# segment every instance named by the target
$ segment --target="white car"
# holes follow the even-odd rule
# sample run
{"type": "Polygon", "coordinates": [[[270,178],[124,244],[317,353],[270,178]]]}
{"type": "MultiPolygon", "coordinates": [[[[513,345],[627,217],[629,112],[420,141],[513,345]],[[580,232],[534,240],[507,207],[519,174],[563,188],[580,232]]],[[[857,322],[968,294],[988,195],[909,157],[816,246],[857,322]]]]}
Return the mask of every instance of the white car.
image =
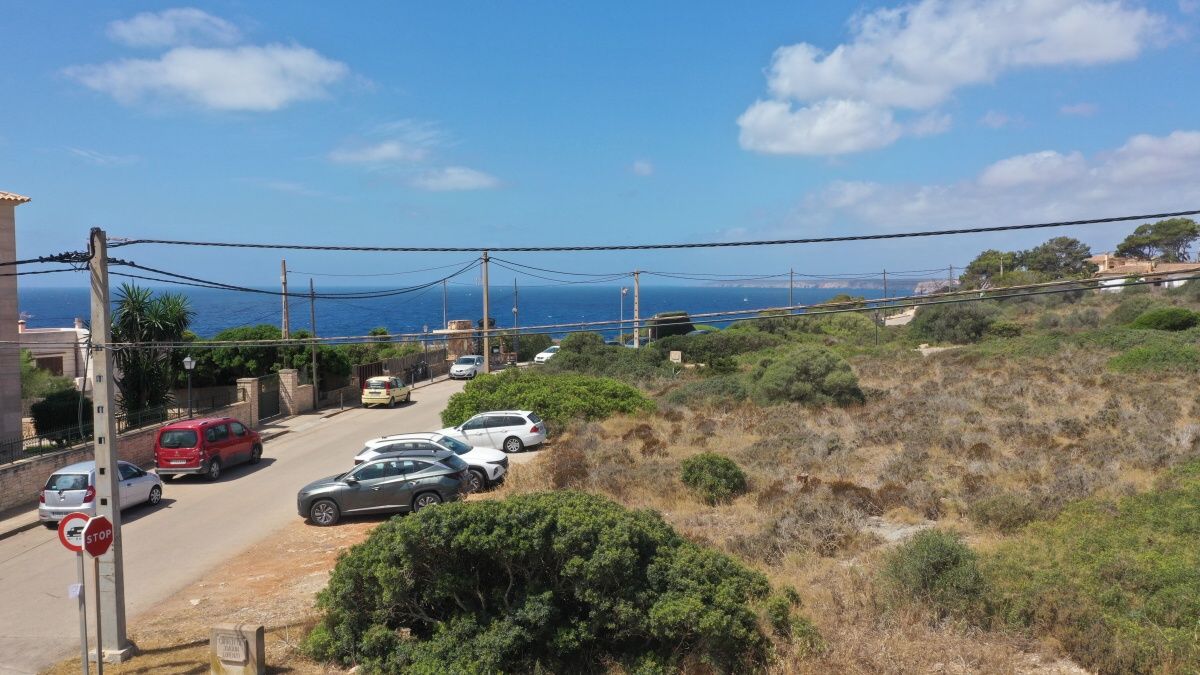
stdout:
{"type": "Polygon", "coordinates": [[[410,452],[425,453],[449,450],[455,453],[468,464],[470,488],[472,492],[480,491],[503,480],[509,463],[508,457],[501,451],[487,447],[474,447],[458,439],[439,433],[410,433],[385,436],[367,441],[364,448],[354,457],[354,464],[357,465],[385,454],[410,452]]]}
{"type": "MultiPolygon", "coordinates": [[[[39,494],[38,518],[48,528],[57,527],[58,522],[67,515],[74,512],[81,512],[91,516],[96,515],[96,469],[94,461],[85,461],[58,469],[49,478],[39,494]]],[[[119,477],[119,502],[122,509],[140,503],[147,503],[151,506],[160,505],[164,486],[161,479],[156,473],[147,472],[128,462],[120,461],[118,465],[119,477]]]]}
{"type": "Polygon", "coordinates": [[[542,444],[546,439],[548,432],[546,424],[537,414],[530,411],[490,411],[475,415],[460,426],[442,429],[438,433],[461,440],[473,446],[480,446],[499,449],[511,453],[542,444]]]}
{"type": "Polygon", "coordinates": [[[483,357],[476,355],[459,356],[450,369],[449,374],[450,379],[472,379],[482,372],[483,368],[483,357]]]}
{"type": "Polygon", "coordinates": [[[550,347],[534,356],[534,364],[541,364],[545,363],[559,351],[560,347],[557,345],[550,347]]]}

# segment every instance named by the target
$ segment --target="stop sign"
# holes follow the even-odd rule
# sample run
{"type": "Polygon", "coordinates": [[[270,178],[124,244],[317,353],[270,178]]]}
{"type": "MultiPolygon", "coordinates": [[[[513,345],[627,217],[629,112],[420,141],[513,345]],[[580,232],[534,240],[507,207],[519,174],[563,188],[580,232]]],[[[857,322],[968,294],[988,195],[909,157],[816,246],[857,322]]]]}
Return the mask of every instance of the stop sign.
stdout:
{"type": "Polygon", "coordinates": [[[114,539],[114,532],[112,523],[105,516],[97,516],[90,519],[84,527],[83,534],[83,548],[90,557],[100,557],[108,551],[114,539]]]}

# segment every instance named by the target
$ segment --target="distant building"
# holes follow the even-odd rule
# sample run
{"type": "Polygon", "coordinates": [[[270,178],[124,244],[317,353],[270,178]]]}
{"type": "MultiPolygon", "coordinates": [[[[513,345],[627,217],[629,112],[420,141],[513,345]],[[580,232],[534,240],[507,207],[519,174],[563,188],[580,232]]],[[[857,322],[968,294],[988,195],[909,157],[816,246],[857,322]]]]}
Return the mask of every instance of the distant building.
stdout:
{"type": "Polygon", "coordinates": [[[929,295],[950,292],[958,289],[961,283],[959,279],[943,279],[939,280],[928,280],[917,283],[913,292],[914,295],[929,295]]]}
{"type": "Polygon", "coordinates": [[[39,368],[47,370],[56,375],[73,379],[77,390],[82,390],[87,379],[91,376],[93,369],[87,350],[90,332],[83,324],[82,319],[76,318],[73,328],[27,328],[24,320],[18,321],[18,340],[20,348],[31,352],[39,368]]]}
{"type": "MultiPolygon", "coordinates": [[[[20,358],[18,347],[18,300],[16,275],[0,277],[0,442],[16,439],[22,436],[21,409],[20,358]]],[[[27,197],[12,193],[0,191],[0,261],[12,261],[17,259],[16,250],[15,207],[31,200],[27,197]]],[[[4,274],[17,271],[16,266],[2,267],[4,274]]]]}
{"type": "Polygon", "coordinates": [[[1097,266],[1098,270],[1093,277],[1100,280],[1100,289],[1118,293],[1129,279],[1152,282],[1154,286],[1173,288],[1183,285],[1191,277],[1200,276],[1200,262],[1188,262],[1172,263],[1118,256],[1108,253],[1091,256],[1087,261],[1097,266]]]}

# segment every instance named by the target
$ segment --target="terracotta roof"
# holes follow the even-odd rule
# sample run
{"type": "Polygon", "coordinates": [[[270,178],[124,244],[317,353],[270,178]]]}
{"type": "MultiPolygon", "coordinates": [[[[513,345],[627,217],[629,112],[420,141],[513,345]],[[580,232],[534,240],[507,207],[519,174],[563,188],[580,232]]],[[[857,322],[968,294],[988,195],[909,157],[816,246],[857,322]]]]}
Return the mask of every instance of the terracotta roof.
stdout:
{"type": "Polygon", "coordinates": [[[13,193],[0,191],[0,201],[14,201],[18,203],[22,203],[29,202],[31,198],[13,193]]]}
{"type": "Polygon", "coordinates": [[[1134,262],[1116,266],[1100,271],[1096,274],[1097,277],[1124,276],[1152,274],[1156,275],[1165,274],[1191,272],[1200,272],[1200,263],[1192,262],[1176,263],[1154,262],[1148,261],[1144,262],[1134,262]]]}

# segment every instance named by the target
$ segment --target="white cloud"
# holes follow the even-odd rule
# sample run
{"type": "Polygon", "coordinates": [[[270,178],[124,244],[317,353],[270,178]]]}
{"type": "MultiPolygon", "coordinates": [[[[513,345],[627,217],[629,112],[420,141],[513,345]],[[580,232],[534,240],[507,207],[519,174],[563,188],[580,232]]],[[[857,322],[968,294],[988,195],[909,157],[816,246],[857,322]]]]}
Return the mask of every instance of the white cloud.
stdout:
{"type": "Polygon", "coordinates": [[[119,166],[131,164],[137,162],[140,158],[135,155],[116,155],[103,153],[85,148],[67,147],[66,150],[72,154],[93,164],[100,166],[119,166]]]}
{"type": "Polygon", "coordinates": [[[67,69],[66,74],[90,88],[110,95],[123,104],[130,105],[152,97],[177,98],[212,109],[225,110],[273,111],[298,101],[321,98],[327,95],[329,86],[344,78],[349,70],[344,64],[325,58],[314,50],[299,46],[274,44],[263,46],[243,46],[231,48],[178,47],[169,51],[158,59],[126,59],[98,65],[75,66],[67,69]]]}
{"type": "Polygon", "coordinates": [[[866,228],[925,229],[1059,220],[1143,212],[1164,212],[1194,208],[1200,201],[1200,131],[1177,131],[1165,136],[1135,135],[1117,149],[1088,157],[1078,152],[1043,151],[1003,159],[984,168],[976,178],[952,183],[913,185],[866,182],[834,183],[807,196],[791,220],[794,225],[839,224],[866,228]]]}
{"type": "Polygon", "coordinates": [[[906,133],[913,136],[921,137],[935,135],[947,132],[952,126],[952,119],[951,115],[934,111],[919,117],[905,127],[906,133]]]}
{"type": "Polygon", "coordinates": [[[1060,106],[1059,112],[1064,115],[1071,116],[1077,116],[1086,117],[1094,115],[1098,111],[1098,107],[1094,103],[1083,102],[1079,103],[1060,106]]]}
{"type": "Polygon", "coordinates": [[[993,110],[989,110],[980,118],[979,123],[984,126],[994,129],[1000,129],[1010,124],[1013,120],[1007,115],[1001,112],[993,110]]]}
{"type": "Polygon", "coordinates": [[[372,140],[358,139],[334,149],[327,155],[331,162],[342,164],[359,164],[380,167],[387,165],[419,162],[425,160],[434,148],[445,143],[445,136],[435,125],[411,120],[400,120],[378,125],[366,135],[372,140]]]}
{"type": "Polygon", "coordinates": [[[411,181],[412,186],[426,191],[458,191],[488,189],[499,187],[501,183],[497,178],[486,173],[466,167],[456,166],[451,166],[425,171],[411,181]]]}
{"type": "Polygon", "coordinates": [[[329,159],[336,163],[359,164],[384,164],[398,162],[420,161],[426,157],[428,152],[425,148],[410,146],[399,140],[389,140],[369,145],[335,149],[329,153],[329,159]]]}
{"type": "Polygon", "coordinates": [[[656,169],[651,161],[643,159],[635,160],[630,167],[630,171],[636,175],[641,176],[649,176],[653,174],[656,169]]]}
{"type": "Polygon", "coordinates": [[[231,45],[240,41],[240,31],[232,23],[195,8],[175,8],[156,13],[145,12],[128,19],[111,22],[108,26],[106,33],[111,40],[132,47],[168,47],[187,44],[208,44],[231,45]]]}
{"type": "MultiPolygon", "coordinates": [[[[1165,30],[1165,18],[1121,0],[1011,0],[1005,3],[982,0],[921,0],[913,5],[880,9],[855,17],[851,22],[852,40],[827,52],[806,42],[777,49],[767,75],[771,99],[754,103],[738,120],[743,148],[762,152],[786,154],[837,154],[874,148],[892,143],[901,136],[904,125],[896,121],[894,112],[930,110],[947,101],[959,87],[991,82],[1008,70],[1040,66],[1086,66],[1132,59],[1165,30]],[[866,117],[886,124],[863,141],[853,142],[845,137],[846,126],[858,128],[866,117]],[[845,116],[852,118],[848,123],[836,119],[845,116]]],[[[909,134],[924,129],[920,124],[909,127],[909,134]]]]}

